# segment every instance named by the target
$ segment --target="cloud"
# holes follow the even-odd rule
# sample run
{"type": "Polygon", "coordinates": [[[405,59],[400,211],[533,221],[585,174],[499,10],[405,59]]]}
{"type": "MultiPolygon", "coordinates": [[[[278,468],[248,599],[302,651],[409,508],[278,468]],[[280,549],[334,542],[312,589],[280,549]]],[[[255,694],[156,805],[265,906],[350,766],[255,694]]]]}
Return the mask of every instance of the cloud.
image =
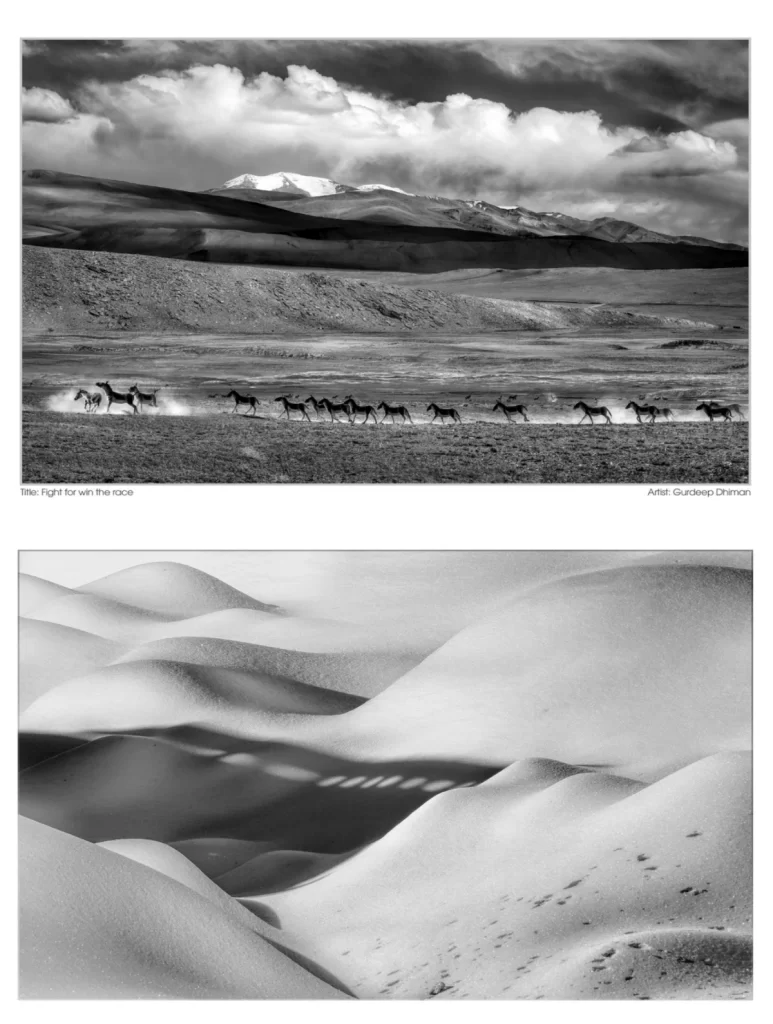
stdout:
{"type": "Polygon", "coordinates": [[[64,121],[74,116],[75,112],[68,100],[52,90],[34,87],[22,89],[22,121],[35,121],[53,123],[64,121]]]}
{"type": "Polygon", "coordinates": [[[690,233],[699,234],[709,225],[739,223],[737,206],[744,201],[737,188],[724,220],[716,214],[723,201],[716,182],[738,169],[737,130],[714,125],[712,135],[693,130],[649,134],[630,126],[609,126],[594,110],[564,111],[542,106],[516,113],[504,103],[456,91],[441,100],[412,103],[353,87],[303,65],[290,65],[282,76],[264,72],[249,78],[238,68],[224,64],[198,64],[185,69],[138,75],[125,81],[87,81],[70,97],[76,110],[63,117],[67,101],[50,90],[30,89],[29,104],[40,114],[50,107],[51,117],[36,116],[24,129],[25,164],[196,190],[213,187],[236,174],[288,170],[325,176],[353,184],[377,180],[417,193],[488,199],[506,205],[547,205],[572,214],[593,205],[613,202],[618,215],[630,220],[627,209],[641,210],[643,225],[669,230],[677,205],[690,210],[690,233]],[[694,183],[689,201],[673,182],[689,177],[694,183]]]}

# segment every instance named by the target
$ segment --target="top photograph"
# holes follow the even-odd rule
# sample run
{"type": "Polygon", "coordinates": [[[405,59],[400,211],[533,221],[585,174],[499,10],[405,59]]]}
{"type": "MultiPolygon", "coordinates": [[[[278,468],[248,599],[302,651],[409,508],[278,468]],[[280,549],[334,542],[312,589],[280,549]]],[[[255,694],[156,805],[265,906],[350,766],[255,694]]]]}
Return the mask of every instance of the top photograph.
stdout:
{"type": "Polygon", "coordinates": [[[749,208],[748,42],[743,40],[549,39],[152,39],[22,40],[22,482],[95,484],[406,483],[746,484],[749,480],[748,212],[749,208]]]}

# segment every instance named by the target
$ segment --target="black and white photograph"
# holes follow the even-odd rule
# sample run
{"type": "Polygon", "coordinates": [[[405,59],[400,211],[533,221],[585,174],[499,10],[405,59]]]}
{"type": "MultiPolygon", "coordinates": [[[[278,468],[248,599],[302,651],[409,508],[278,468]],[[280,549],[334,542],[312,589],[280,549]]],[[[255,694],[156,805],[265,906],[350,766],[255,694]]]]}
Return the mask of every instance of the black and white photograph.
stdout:
{"type": "Polygon", "coordinates": [[[749,482],[749,137],[748,40],[731,38],[326,38],[40,38],[24,38],[22,46],[22,482],[26,484],[477,483],[737,484],[749,482]]]}
{"type": "Polygon", "coordinates": [[[25,550],[20,553],[20,828],[21,998],[27,1000],[746,1000],[751,998],[751,552],[714,550],[558,551],[253,551],[25,550]]]}

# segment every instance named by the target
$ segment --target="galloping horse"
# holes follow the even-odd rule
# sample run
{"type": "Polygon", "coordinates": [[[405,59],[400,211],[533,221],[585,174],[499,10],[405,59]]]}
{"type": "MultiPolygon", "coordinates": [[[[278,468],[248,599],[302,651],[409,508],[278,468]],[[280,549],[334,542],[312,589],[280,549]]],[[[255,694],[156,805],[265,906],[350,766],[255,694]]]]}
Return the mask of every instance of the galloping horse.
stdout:
{"type": "Polygon", "coordinates": [[[513,406],[507,406],[500,400],[498,400],[493,408],[494,413],[500,408],[507,418],[508,422],[512,422],[512,416],[520,414],[523,418],[524,422],[528,422],[527,407],[521,404],[513,406]]]}
{"type": "Polygon", "coordinates": [[[325,407],[322,400],[318,400],[313,396],[309,396],[305,401],[306,404],[310,404],[314,409],[315,413],[318,417],[321,415],[321,410],[324,411],[325,407]]]}
{"type": "Polygon", "coordinates": [[[703,402],[696,407],[696,411],[704,411],[712,424],[715,417],[720,418],[725,422],[733,422],[732,417],[732,407],[722,407],[715,403],[709,403],[703,402]]]}
{"type": "Polygon", "coordinates": [[[667,420],[674,420],[675,418],[673,411],[669,408],[655,408],[655,417],[660,416],[667,420]]]}
{"type": "Polygon", "coordinates": [[[101,388],[105,393],[107,397],[107,405],[106,412],[109,413],[112,404],[127,404],[133,409],[133,414],[137,414],[138,409],[135,401],[135,397],[133,393],[116,393],[112,388],[108,380],[104,382],[95,382],[95,386],[101,388]]]}
{"type": "Polygon", "coordinates": [[[462,423],[461,418],[457,410],[453,408],[442,408],[433,402],[428,405],[427,410],[434,413],[432,421],[433,424],[439,416],[441,419],[441,424],[445,422],[446,417],[450,417],[452,421],[456,421],[462,423]]]}
{"type": "Polygon", "coordinates": [[[400,415],[402,418],[403,425],[407,419],[413,426],[413,422],[409,410],[403,405],[393,406],[383,401],[378,404],[377,409],[384,409],[384,415],[381,422],[384,423],[387,417],[390,416],[394,425],[396,415],[400,415]]]}
{"type": "Polygon", "coordinates": [[[350,424],[352,423],[352,419],[349,402],[335,403],[324,397],[319,404],[327,410],[331,416],[331,422],[337,421],[337,413],[342,412],[346,415],[350,424]]]}
{"type": "Polygon", "coordinates": [[[234,407],[231,413],[236,413],[239,406],[243,404],[248,405],[253,409],[251,415],[255,416],[257,412],[258,399],[253,396],[239,394],[236,390],[232,389],[227,395],[223,396],[227,399],[233,397],[234,401],[234,407]]]}
{"type": "Polygon", "coordinates": [[[583,411],[583,415],[580,421],[581,424],[587,416],[591,424],[594,424],[594,416],[604,417],[607,423],[612,423],[611,413],[607,407],[590,407],[584,401],[579,401],[572,407],[576,410],[579,409],[583,411]]]}
{"type": "Polygon", "coordinates": [[[84,398],[85,412],[89,413],[92,412],[96,413],[101,403],[102,395],[98,392],[90,393],[83,389],[79,389],[73,400],[77,402],[79,399],[84,398]]]}
{"type": "Polygon", "coordinates": [[[304,402],[293,402],[283,395],[274,399],[275,402],[280,402],[283,407],[283,413],[290,420],[290,411],[296,411],[301,413],[303,418],[311,422],[304,402]]]}
{"type": "Polygon", "coordinates": [[[625,408],[628,409],[633,409],[638,423],[642,423],[642,415],[649,417],[649,423],[655,423],[655,418],[659,411],[655,405],[639,405],[634,401],[630,401],[625,408]]]}
{"type": "Polygon", "coordinates": [[[156,389],[150,393],[142,393],[139,389],[136,383],[129,390],[129,392],[134,394],[139,406],[141,413],[143,404],[148,404],[154,407],[157,407],[157,393],[161,388],[156,389]]]}
{"type": "Polygon", "coordinates": [[[345,401],[349,408],[355,424],[357,421],[357,415],[360,413],[365,413],[365,417],[362,423],[363,426],[368,420],[372,415],[375,425],[379,425],[375,408],[370,405],[361,405],[349,395],[345,401]]]}
{"type": "MultiPolygon", "coordinates": [[[[729,409],[731,413],[736,413],[741,420],[746,418],[742,412],[741,408],[739,404],[735,403],[727,406],[725,408],[729,409]]],[[[716,409],[723,408],[718,402],[711,401],[706,404],[716,409]]]]}

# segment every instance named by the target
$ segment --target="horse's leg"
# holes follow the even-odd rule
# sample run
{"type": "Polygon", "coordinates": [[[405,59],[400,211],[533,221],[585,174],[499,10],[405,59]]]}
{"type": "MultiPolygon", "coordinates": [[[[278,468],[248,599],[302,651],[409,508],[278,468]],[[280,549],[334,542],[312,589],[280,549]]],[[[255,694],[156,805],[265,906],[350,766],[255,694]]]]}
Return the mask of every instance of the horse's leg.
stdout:
{"type": "Polygon", "coordinates": [[[403,416],[403,423],[405,423],[405,416],[407,415],[408,420],[413,426],[413,421],[409,413],[406,410],[406,412],[403,416]]]}

